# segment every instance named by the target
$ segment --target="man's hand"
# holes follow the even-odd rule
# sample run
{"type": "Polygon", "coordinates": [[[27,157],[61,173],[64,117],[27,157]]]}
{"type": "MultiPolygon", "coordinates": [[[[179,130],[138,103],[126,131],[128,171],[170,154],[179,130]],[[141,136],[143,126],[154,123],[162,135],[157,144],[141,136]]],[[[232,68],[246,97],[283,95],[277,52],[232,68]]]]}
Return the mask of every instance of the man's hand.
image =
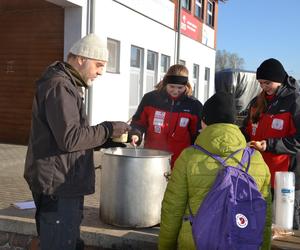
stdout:
{"type": "Polygon", "coordinates": [[[137,145],[137,141],[138,143],[139,139],[138,135],[132,135],[130,143],[131,145],[136,147],[137,145]]]}
{"type": "Polygon", "coordinates": [[[123,134],[127,132],[131,129],[130,125],[127,124],[127,123],[119,121],[115,121],[117,122],[111,122],[113,127],[113,132],[111,137],[114,138],[120,137],[123,134]]]}
{"type": "Polygon", "coordinates": [[[250,147],[254,148],[259,151],[262,152],[266,150],[267,144],[266,140],[261,140],[263,141],[251,141],[250,143],[250,147]]]}

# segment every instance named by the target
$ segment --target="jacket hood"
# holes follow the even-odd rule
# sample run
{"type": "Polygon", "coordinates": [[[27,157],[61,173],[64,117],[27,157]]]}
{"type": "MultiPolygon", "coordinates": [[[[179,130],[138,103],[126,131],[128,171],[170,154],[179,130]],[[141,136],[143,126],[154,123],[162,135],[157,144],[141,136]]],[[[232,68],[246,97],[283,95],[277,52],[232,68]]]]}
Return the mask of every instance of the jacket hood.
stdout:
{"type": "Polygon", "coordinates": [[[293,77],[289,76],[286,80],[284,84],[279,89],[276,95],[284,97],[296,93],[294,92],[299,92],[299,86],[297,82],[293,77]]]}
{"type": "Polygon", "coordinates": [[[286,83],[285,84],[294,89],[299,89],[299,86],[296,80],[296,79],[291,76],[290,76],[286,79],[286,83]]]}
{"type": "Polygon", "coordinates": [[[38,85],[39,85],[48,80],[54,77],[55,75],[63,77],[68,77],[63,69],[64,67],[62,62],[56,61],[47,67],[41,78],[35,83],[38,85]]]}
{"type": "Polygon", "coordinates": [[[212,153],[221,156],[226,156],[235,151],[241,148],[246,148],[246,141],[244,136],[236,125],[227,123],[219,123],[213,124],[208,126],[201,131],[200,135],[196,138],[195,144],[199,145],[207,150],[212,153]]]}
{"type": "Polygon", "coordinates": [[[37,85],[39,85],[45,81],[46,81],[56,76],[66,78],[70,80],[73,84],[75,86],[83,87],[87,87],[86,83],[84,81],[81,77],[79,73],[69,64],[65,62],[56,61],[48,67],[44,73],[42,78],[38,81],[37,80],[37,85]]]}

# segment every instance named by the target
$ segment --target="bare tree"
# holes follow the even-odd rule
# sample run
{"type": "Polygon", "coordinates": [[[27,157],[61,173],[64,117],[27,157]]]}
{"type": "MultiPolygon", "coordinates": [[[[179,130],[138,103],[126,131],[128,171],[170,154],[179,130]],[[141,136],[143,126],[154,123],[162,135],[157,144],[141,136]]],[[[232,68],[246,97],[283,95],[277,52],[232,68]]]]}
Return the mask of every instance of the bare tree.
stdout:
{"type": "Polygon", "coordinates": [[[217,50],[216,55],[216,71],[222,70],[228,68],[239,69],[243,69],[244,63],[244,59],[239,57],[238,54],[234,53],[227,52],[226,50],[221,50],[223,51],[217,50]]]}
{"type": "Polygon", "coordinates": [[[217,50],[216,55],[216,70],[220,70],[225,69],[227,64],[228,64],[228,54],[225,50],[219,51],[221,50],[217,50]]]}
{"type": "Polygon", "coordinates": [[[242,68],[244,64],[244,59],[239,57],[236,53],[233,53],[229,55],[228,62],[230,68],[235,68],[233,69],[242,68]]]}

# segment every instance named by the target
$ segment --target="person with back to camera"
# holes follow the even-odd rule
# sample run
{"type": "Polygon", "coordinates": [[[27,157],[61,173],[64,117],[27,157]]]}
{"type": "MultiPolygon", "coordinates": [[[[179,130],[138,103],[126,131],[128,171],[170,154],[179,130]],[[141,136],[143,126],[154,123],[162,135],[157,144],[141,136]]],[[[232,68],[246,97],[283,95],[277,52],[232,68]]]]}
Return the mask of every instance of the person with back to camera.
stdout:
{"type": "Polygon", "coordinates": [[[156,90],[150,92],[144,95],[140,103],[136,112],[132,118],[131,125],[132,129],[129,133],[129,138],[132,144],[140,144],[142,139],[142,135],[145,134],[144,148],[169,151],[173,154],[171,160],[171,167],[173,168],[176,159],[183,149],[187,147],[193,143],[200,130],[201,123],[200,123],[202,108],[201,102],[192,96],[192,88],[188,79],[188,70],[184,65],[176,64],[169,68],[162,81],[156,85],[156,90]]]}
{"type": "MultiPolygon", "coordinates": [[[[177,249],[188,250],[195,249],[195,245],[192,234],[192,227],[189,220],[182,219],[190,215],[189,206],[193,215],[195,214],[209,191],[213,185],[217,174],[221,167],[220,163],[203,152],[198,150],[193,147],[189,147],[183,151],[175,162],[175,166],[165,192],[162,204],[159,240],[158,248],[161,250],[177,249]]],[[[219,156],[224,159],[239,149],[246,147],[246,141],[239,128],[234,124],[235,118],[235,109],[234,100],[232,95],[224,92],[218,92],[206,101],[203,107],[202,118],[202,130],[194,144],[200,146],[211,153],[219,156]]],[[[267,215],[264,232],[264,240],[262,249],[269,249],[271,240],[271,198],[269,190],[270,174],[268,167],[265,163],[259,151],[255,151],[251,158],[249,170],[248,172],[255,180],[259,190],[267,202],[267,215]]],[[[232,159],[228,160],[228,164],[238,161],[242,158],[243,151],[236,154],[232,159]]],[[[204,228],[209,225],[203,225],[204,228]]]]}
{"type": "MultiPolygon", "coordinates": [[[[251,146],[261,151],[263,157],[271,172],[272,198],[274,194],[274,180],[276,171],[288,171],[291,166],[291,161],[300,148],[300,101],[299,88],[295,79],[287,74],[282,64],[274,58],[270,58],[261,63],[256,72],[256,77],[260,84],[262,91],[258,96],[251,101],[248,115],[243,122],[242,131],[250,143],[251,146]]],[[[300,212],[298,207],[298,213],[300,212]]]]}
{"type": "Polygon", "coordinates": [[[66,62],[56,62],[49,66],[37,83],[37,87],[32,109],[32,122],[27,154],[26,158],[24,176],[32,192],[36,208],[36,226],[39,237],[41,250],[67,250],[84,249],[84,244],[80,237],[80,226],[83,214],[84,195],[95,193],[95,171],[93,159],[93,149],[108,143],[111,137],[115,138],[129,130],[130,126],[123,122],[103,122],[94,126],[89,126],[83,100],[83,88],[90,87],[97,76],[102,75],[108,59],[106,40],[94,34],[89,34],[78,41],[71,47],[66,62]]]}

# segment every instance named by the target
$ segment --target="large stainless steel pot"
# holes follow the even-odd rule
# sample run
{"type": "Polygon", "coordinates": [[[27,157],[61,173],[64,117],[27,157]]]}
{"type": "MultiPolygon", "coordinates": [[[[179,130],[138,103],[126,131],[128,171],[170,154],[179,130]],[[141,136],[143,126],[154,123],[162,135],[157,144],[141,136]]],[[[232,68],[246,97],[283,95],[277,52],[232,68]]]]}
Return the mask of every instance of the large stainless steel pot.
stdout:
{"type": "Polygon", "coordinates": [[[104,154],[102,160],[100,198],[100,217],[103,222],[113,225],[124,227],[131,227],[135,228],[150,227],[160,223],[160,218],[161,204],[167,183],[168,176],[170,173],[170,163],[171,153],[164,151],[147,149],[121,148],[112,148],[101,150],[104,154]]]}

